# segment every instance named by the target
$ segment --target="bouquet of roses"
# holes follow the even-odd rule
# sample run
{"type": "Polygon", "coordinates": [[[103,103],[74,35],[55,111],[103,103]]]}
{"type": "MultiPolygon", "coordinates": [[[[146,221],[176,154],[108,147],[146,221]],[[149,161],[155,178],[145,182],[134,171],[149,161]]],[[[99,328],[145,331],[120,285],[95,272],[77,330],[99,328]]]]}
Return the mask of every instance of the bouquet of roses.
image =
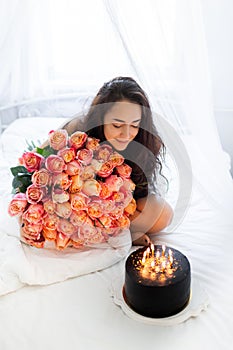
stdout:
{"type": "Polygon", "coordinates": [[[123,228],[128,228],[130,224],[129,216],[135,212],[136,203],[132,196],[135,186],[130,177],[132,169],[124,162],[124,158],[108,144],[100,144],[98,139],[89,137],[85,132],[77,131],[69,137],[66,130],[51,131],[48,138],[49,144],[44,148],[37,147],[34,151],[25,151],[19,161],[19,165],[10,169],[14,177],[12,184],[14,195],[9,205],[8,212],[11,216],[19,216],[21,237],[25,243],[39,248],[44,246],[46,241],[53,241],[56,248],[60,250],[69,246],[79,248],[108,241],[109,237],[118,235],[123,228]]]}

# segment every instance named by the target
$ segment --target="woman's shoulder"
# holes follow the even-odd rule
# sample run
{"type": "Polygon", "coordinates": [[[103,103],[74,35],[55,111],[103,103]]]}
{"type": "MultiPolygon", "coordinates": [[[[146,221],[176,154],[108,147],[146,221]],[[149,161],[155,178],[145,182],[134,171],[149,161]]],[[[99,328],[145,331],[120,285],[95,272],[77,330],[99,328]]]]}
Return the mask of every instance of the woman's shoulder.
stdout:
{"type": "Polygon", "coordinates": [[[79,131],[83,131],[83,116],[81,115],[77,115],[73,117],[67,122],[63,125],[62,126],[63,129],[67,130],[68,134],[70,135],[76,131],[81,130],[79,131]]]}

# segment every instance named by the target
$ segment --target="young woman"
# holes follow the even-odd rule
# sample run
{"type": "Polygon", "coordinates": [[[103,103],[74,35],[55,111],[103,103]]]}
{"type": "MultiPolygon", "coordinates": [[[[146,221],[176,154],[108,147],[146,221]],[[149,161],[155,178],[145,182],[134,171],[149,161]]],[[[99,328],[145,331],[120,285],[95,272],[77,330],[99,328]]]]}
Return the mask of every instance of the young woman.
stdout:
{"type": "Polygon", "coordinates": [[[169,204],[160,196],[156,187],[156,182],[157,174],[161,173],[162,165],[162,158],[164,154],[165,147],[154,125],[149,102],[145,93],[135,80],[129,77],[117,77],[106,83],[101,87],[93,101],[88,112],[82,120],[78,117],[73,119],[63,126],[70,134],[78,130],[85,131],[88,135],[96,138],[103,142],[109,143],[112,147],[124,156],[126,163],[132,167],[131,179],[136,185],[134,195],[137,205],[136,212],[131,217],[131,231],[133,244],[138,245],[146,245],[150,243],[149,234],[159,232],[169,225],[173,216],[173,211],[169,204]]]}

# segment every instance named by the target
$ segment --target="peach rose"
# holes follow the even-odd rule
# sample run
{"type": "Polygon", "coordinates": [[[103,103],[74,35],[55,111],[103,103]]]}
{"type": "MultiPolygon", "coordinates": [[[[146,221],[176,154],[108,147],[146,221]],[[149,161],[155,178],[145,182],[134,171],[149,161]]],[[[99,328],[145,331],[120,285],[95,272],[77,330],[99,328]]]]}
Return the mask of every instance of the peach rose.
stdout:
{"type": "Polygon", "coordinates": [[[85,145],[87,149],[94,151],[98,149],[97,148],[99,147],[99,141],[101,140],[92,137],[88,137],[86,143],[86,145],[85,145]]]}
{"type": "Polygon", "coordinates": [[[23,236],[26,238],[31,239],[38,239],[40,238],[40,234],[42,230],[43,226],[42,223],[30,223],[26,221],[23,220],[22,225],[23,236]]]}
{"type": "Polygon", "coordinates": [[[31,178],[33,184],[38,187],[45,187],[49,184],[50,180],[50,175],[48,171],[44,168],[43,169],[35,171],[32,176],[32,180],[31,178]]]}
{"type": "Polygon", "coordinates": [[[81,175],[81,179],[85,181],[85,180],[92,179],[95,177],[95,170],[93,166],[92,165],[89,165],[85,166],[82,170],[81,175]]]}
{"type": "Polygon", "coordinates": [[[63,218],[68,219],[70,216],[72,212],[72,210],[70,202],[67,202],[63,203],[58,203],[57,202],[55,211],[58,216],[63,218]]]}
{"type": "Polygon", "coordinates": [[[52,200],[56,203],[63,203],[68,201],[70,197],[70,196],[68,192],[63,190],[59,188],[53,188],[52,195],[52,200]]]}
{"type": "Polygon", "coordinates": [[[111,190],[115,192],[119,191],[120,187],[123,185],[123,181],[121,177],[119,177],[116,175],[112,175],[108,177],[105,181],[105,183],[109,186],[111,190]]]}
{"type": "Polygon", "coordinates": [[[111,196],[113,192],[112,191],[110,188],[111,187],[107,184],[102,182],[100,182],[101,188],[100,195],[99,193],[100,198],[105,199],[111,196]]]}
{"type": "Polygon", "coordinates": [[[49,136],[48,140],[51,148],[52,148],[55,150],[60,150],[67,146],[68,139],[68,134],[66,130],[62,129],[58,130],[49,132],[49,136]]]}
{"type": "Polygon", "coordinates": [[[88,196],[98,196],[100,194],[101,190],[101,186],[98,181],[94,180],[96,179],[90,179],[92,180],[87,180],[83,183],[82,192],[88,196]]]}
{"type": "Polygon", "coordinates": [[[88,202],[88,198],[85,194],[81,193],[77,193],[75,194],[71,194],[70,199],[72,209],[77,211],[82,210],[86,210],[88,202]]]}
{"type": "Polygon", "coordinates": [[[84,240],[84,241],[86,245],[91,244],[96,244],[101,243],[105,241],[105,239],[101,232],[101,230],[99,231],[93,226],[91,226],[86,224],[82,226],[81,225],[78,235],[80,239],[84,240]]]}
{"type": "Polygon", "coordinates": [[[100,145],[96,152],[95,153],[95,158],[99,160],[101,160],[105,162],[109,159],[110,155],[112,152],[112,147],[109,145],[103,144],[105,145],[100,145]]]}
{"type": "Polygon", "coordinates": [[[44,219],[42,233],[45,238],[45,239],[50,240],[55,240],[57,236],[57,229],[58,217],[55,215],[47,215],[44,219]]]}
{"type": "Polygon", "coordinates": [[[74,160],[76,156],[76,152],[75,152],[74,148],[64,148],[66,149],[58,150],[60,151],[56,154],[60,157],[66,162],[64,163],[68,163],[74,160]]]}
{"type": "Polygon", "coordinates": [[[130,219],[126,216],[128,215],[123,214],[125,215],[122,215],[119,217],[115,219],[114,224],[116,226],[122,228],[129,228],[130,226],[130,219]]]}
{"type": "Polygon", "coordinates": [[[112,197],[111,195],[111,199],[117,203],[119,203],[124,201],[124,197],[125,198],[123,193],[119,191],[120,192],[113,192],[112,197]]]}
{"type": "Polygon", "coordinates": [[[105,178],[111,175],[113,171],[114,167],[113,163],[109,161],[108,161],[104,163],[103,163],[100,169],[97,173],[100,177],[104,177],[105,178]]]}
{"type": "Polygon", "coordinates": [[[93,218],[97,218],[101,216],[102,216],[103,209],[102,205],[100,201],[91,201],[87,209],[88,214],[93,220],[93,218]]]}
{"type": "Polygon", "coordinates": [[[97,227],[101,227],[108,228],[112,226],[112,220],[109,216],[105,215],[101,215],[98,219],[95,220],[95,223],[97,227]]]}
{"type": "Polygon", "coordinates": [[[69,146],[74,148],[77,149],[81,148],[84,144],[87,138],[87,134],[85,132],[77,131],[71,135],[69,141],[69,146]]]}
{"type": "Polygon", "coordinates": [[[40,169],[41,166],[44,160],[44,157],[34,152],[25,152],[19,160],[20,164],[24,166],[29,172],[33,172],[40,169]]]}
{"type": "Polygon", "coordinates": [[[130,190],[132,192],[134,191],[136,186],[132,180],[130,179],[123,179],[123,184],[121,188],[122,189],[124,188],[126,190],[130,190]]]}
{"type": "Polygon", "coordinates": [[[44,208],[42,204],[30,204],[30,205],[27,210],[23,213],[22,218],[22,219],[27,221],[28,223],[35,224],[40,223],[43,221],[44,209],[44,208]]]}
{"type": "Polygon", "coordinates": [[[35,204],[41,201],[43,197],[46,193],[44,188],[42,187],[43,188],[38,187],[33,184],[29,186],[28,187],[26,191],[26,197],[28,202],[32,204],[35,204]]]}
{"type": "Polygon", "coordinates": [[[60,157],[56,155],[49,155],[46,159],[45,164],[48,171],[56,175],[57,174],[61,173],[66,169],[66,165],[63,159],[60,157]]]}
{"type": "Polygon", "coordinates": [[[82,167],[81,163],[77,160],[74,160],[69,163],[67,163],[66,173],[71,176],[78,175],[81,173],[82,167]]]}
{"type": "Polygon", "coordinates": [[[73,210],[71,215],[70,218],[70,222],[75,226],[80,226],[86,223],[88,217],[87,212],[83,210],[75,211],[73,210]]]}
{"type": "Polygon", "coordinates": [[[50,215],[54,214],[56,205],[52,200],[47,200],[43,203],[45,212],[46,212],[50,215]]]}
{"type": "Polygon", "coordinates": [[[76,157],[82,164],[87,165],[91,163],[93,156],[93,151],[91,150],[86,149],[82,149],[77,152],[77,156],[76,157]]]}
{"type": "Polygon", "coordinates": [[[55,187],[59,186],[58,187],[64,190],[67,190],[70,186],[72,184],[72,180],[69,179],[69,175],[67,173],[63,172],[59,174],[53,176],[53,183],[55,187]]]}
{"type": "Polygon", "coordinates": [[[116,205],[114,201],[110,199],[106,199],[108,200],[102,200],[103,213],[108,214],[106,213],[111,213],[115,208],[116,205]]]}
{"type": "Polygon", "coordinates": [[[10,203],[8,207],[8,212],[10,216],[12,216],[21,215],[24,211],[28,203],[27,201],[26,194],[24,193],[17,193],[13,198],[10,203]]]}
{"type": "Polygon", "coordinates": [[[122,178],[126,179],[130,178],[131,172],[132,172],[132,168],[128,165],[125,163],[124,163],[121,165],[116,167],[117,172],[122,178]]]}
{"type": "Polygon", "coordinates": [[[123,215],[124,211],[124,206],[121,204],[117,205],[116,205],[114,209],[113,209],[111,213],[111,217],[116,218],[118,218],[123,215]]]}
{"type": "Polygon", "coordinates": [[[76,175],[71,177],[71,184],[69,188],[69,192],[73,194],[74,193],[80,192],[82,188],[83,184],[83,180],[81,179],[80,175],[76,175]]]}
{"type": "Polygon", "coordinates": [[[109,160],[109,161],[113,163],[114,167],[117,166],[119,166],[123,164],[124,162],[124,157],[120,154],[117,152],[115,151],[110,155],[109,160]]]}
{"type": "Polygon", "coordinates": [[[124,211],[127,215],[133,215],[137,207],[136,201],[133,197],[131,201],[125,208],[124,211]]]}

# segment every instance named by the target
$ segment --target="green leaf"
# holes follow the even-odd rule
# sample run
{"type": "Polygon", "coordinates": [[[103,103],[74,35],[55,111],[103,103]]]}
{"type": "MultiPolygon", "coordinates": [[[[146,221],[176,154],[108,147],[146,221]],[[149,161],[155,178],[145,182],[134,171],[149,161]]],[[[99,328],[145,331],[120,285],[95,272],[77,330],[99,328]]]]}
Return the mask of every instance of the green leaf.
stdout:
{"type": "Polygon", "coordinates": [[[46,158],[50,155],[53,154],[55,154],[56,153],[54,149],[49,146],[48,146],[44,148],[40,148],[38,147],[36,148],[36,152],[46,158]]]}
{"type": "Polygon", "coordinates": [[[17,175],[16,175],[13,180],[12,183],[13,188],[15,188],[15,189],[20,187],[20,185],[21,187],[23,183],[22,182],[17,175]]]}
{"type": "Polygon", "coordinates": [[[17,174],[22,173],[24,174],[28,173],[28,170],[23,166],[15,166],[17,167],[12,167],[10,168],[11,172],[13,175],[14,176],[19,175],[17,174]]]}

